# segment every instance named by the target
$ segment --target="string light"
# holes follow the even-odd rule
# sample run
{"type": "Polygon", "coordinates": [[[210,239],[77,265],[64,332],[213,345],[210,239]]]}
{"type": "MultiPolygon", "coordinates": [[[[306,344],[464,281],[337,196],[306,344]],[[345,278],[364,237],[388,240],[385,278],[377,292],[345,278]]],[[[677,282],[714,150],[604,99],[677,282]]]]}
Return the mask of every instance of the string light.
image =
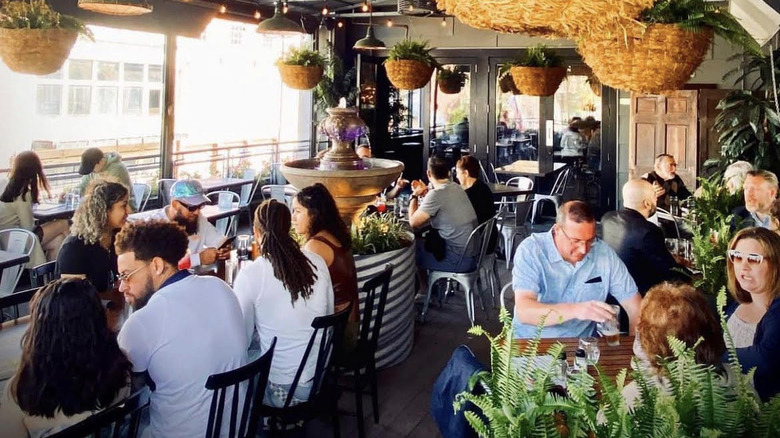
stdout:
{"type": "Polygon", "coordinates": [[[289,10],[288,5],[286,1],[283,3],[283,7],[282,11],[285,15],[289,10]]]}
{"type": "Polygon", "coordinates": [[[442,27],[446,27],[447,25],[446,17],[443,17],[442,20],[441,25],[442,27]]]}
{"type": "Polygon", "coordinates": [[[365,2],[363,2],[361,6],[361,9],[363,12],[367,12],[369,8],[368,4],[365,2]]]}
{"type": "Polygon", "coordinates": [[[329,12],[328,8],[326,3],[323,7],[321,12],[323,16],[327,16],[329,12]]]}
{"type": "Polygon", "coordinates": [[[408,9],[410,12],[414,11],[414,6],[411,4],[410,4],[408,9]]]}
{"type": "Polygon", "coordinates": [[[259,11],[255,11],[254,16],[255,19],[260,19],[261,17],[261,13],[259,11]]]}
{"type": "Polygon", "coordinates": [[[338,27],[341,28],[342,28],[344,24],[343,23],[342,21],[338,21],[337,24],[338,27]]]}
{"type": "Polygon", "coordinates": [[[393,22],[392,19],[388,19],[387,22],[387,27],[391,27],[393,26],[393,22]]]}
{"type": "Polygon", "coordinates": [[[226,6],[224,5],[220,5],[219,11],[221,14],[225,14],[227,10],[226,6]]]}

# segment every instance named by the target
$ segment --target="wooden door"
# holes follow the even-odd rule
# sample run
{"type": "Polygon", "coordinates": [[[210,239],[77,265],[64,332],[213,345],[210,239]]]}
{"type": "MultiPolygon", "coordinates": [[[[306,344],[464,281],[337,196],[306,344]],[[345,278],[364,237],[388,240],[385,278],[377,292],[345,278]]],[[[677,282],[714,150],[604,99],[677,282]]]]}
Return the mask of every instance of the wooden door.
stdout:
{"type": "Polygon", "coordinates": [[[698,111],[697,102],[698,90],[679,90],[665,96],[632,93],[630,109],[629,162],[629,178],[635,178],[653,170],[655,157],[660,154],[666,153],[674,156],[678,165],[677,172],[691,191],[696,187],[697,163],[697,123],[698,111]]]}
{"type": "Polygon", "coordinates": [[[718,134],[713,128],[714,123],[717,115],[722,111],[716,108],[719,102],[734,90],[714,89],[708,90],[699,90],[698,105],[699,131],[699,140],[698,163],[699,169],[702,169],[704,162],[711,159],[720,157],[720,146],[718,143],[718,134]]]}

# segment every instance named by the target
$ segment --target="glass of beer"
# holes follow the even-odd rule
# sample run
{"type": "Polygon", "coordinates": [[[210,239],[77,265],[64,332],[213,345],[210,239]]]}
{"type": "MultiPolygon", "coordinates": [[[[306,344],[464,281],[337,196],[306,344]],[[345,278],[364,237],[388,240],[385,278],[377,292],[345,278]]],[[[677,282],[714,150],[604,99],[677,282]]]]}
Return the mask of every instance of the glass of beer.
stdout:
{"type": "Polygon", "coordinates": [[[606,339],[607,345],[612,346],[616,346],[620,344],[620,335],[619,320],[620,306],[616,305],[610,305],[613,312],[613,317],[606,321],[597,324],[597,329],[601,336],[606,339]]]}

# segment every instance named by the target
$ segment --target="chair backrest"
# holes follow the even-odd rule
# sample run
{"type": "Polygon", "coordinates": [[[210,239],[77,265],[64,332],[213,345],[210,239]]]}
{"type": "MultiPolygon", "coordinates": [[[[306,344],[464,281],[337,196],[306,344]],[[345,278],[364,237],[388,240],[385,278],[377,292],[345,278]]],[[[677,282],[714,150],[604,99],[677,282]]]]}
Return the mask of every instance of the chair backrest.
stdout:
{"type": "Polygon", "coordinates": [[[34,267],[30,269],[30,276],[31,286],[36,287],[41,287],[58,278],[59,278],[56,271],[56,261],[50,261],[34,267]]]}
{"type": "Polygon", "coordinates": [[[489,245],[490,237],[494,229],[495,223],[499,215],[497,215],[479,225],[471,232],[463,254],[462,253],[458,265],[459,270],[461,269],[466,255],[473,254],[477,251],[477,258],[476,265],[477,269],[481,266],[482,260],[488,249],[489,245]]]}
{"type": "MultiPolygon", "coordinates": [[[[24,316],[19,310],[19,306],[29,303],[38,289],[37,288],[33,288],[24,291],[20,291],[9,295],[0,296],[0,323],[6,321],[15,319],[24,316]],[[12,308],[14,312],[10,312],[12,308]]],[[[29,313],[29,308],[27,313],[29,313]]]]}
{"type": "MultiPolygon", "coordinates": [[[[236,214],[231,216],[219,219],[215,222],[215,226],[218,232],[229,237],[236,235],[238,223],[238,215],[236,214]]],[[[225,190],[221,190],[219,191],[209,192],[206,196],[213,202],[218,203],[220,197],[229,197],[232,209],[232,203],[236,202],[240,204],[240,195],[234,192],[225,190]]]]}
{"type": "Polygon", "coordinates": [[[175,183],[176,179],[166,178],[160,178],[158,181],[158,198],[160,202],[160,207],[167,206],[170,202],[170,192],[171,186],[175,183]]]}
{"type": "Polygon", "coordinates": [[[361,289],[361,293],[365,294],[363,314],[361,320],[359,343],[366,346],[373,355],[376,350],[388,293],[390,280],[394,269],[392,264],[387,264],[383,271],[366,281],[361,289]]]}
{"type": "MultiPolygon", "coordinates": [[[[534,180],[530,178],[523,176],[516,176],[518,177],[513,177],[506,181],[506,186],[514,185],[521,189],[526,190],[533,190],[534,184],[534,180]]],[[[528,199],[528,195],[516,195],[516,201],[523,201],[528,199]]]]}
{"type": "MultiPolygon", "coordinates": [[[[10,229],[0,230],[0,249],[15,254],[30,256],[35,246],[37,239],[36,235],[28,230],[20,228],[8,228],[10,229]]],[[[0,295],[9,294],[13,292],[17,285],[25,265],[21,264],[19,265],[9,266],[2,270],[0,281],[0,295]]]]}
{"type": "Polygon", "coordinates": [[[485,183],[491,182],[495,183],[497,181],[491,180],[484,167],[482,163],[482,161],[478,161],[480,169],[480,174],[483,182],[487,182],[485,183]]]}
{"type": "Polygon", "coordinates": [[[149,404],[148,389],[144,387],[134,393],[124,400],[77,423],[59,432],[49,436],[49,438],[83,438],[87,437],[114,438],[136,438],[141,416],[141,411],[149,404]],[[129,424],[126,435],[123,424],[129,424]]]}
{"type": "Polygon", "coordinates": [[[235,370],[209,376],[205,385],[206,389],[213,390],[207,426],[206,438],[225,436],[222,432],[223,428],[222,421],[225,414],[225,406],[226,398],[230,396],[228,438],[254,438],[257,433],[260,417],[260,413],[271,366],[277,338],[275,336],[268,350],[256,360],[235,370]],[[239,408],[241,413],[239,418],[239,408]]]}
{"type": "Polygon", "coordinates": [[[324,381],[328,380],[330,364],[333,352],[340,348],[345,328],[352,306],[350,305],[335,314],[314,318],[311,325],[314,330],[307,345],[285,401],[283,408],[288,408],[293,398],[302,374],[308,363],[310,354],[315,347],[317,353],[315,371],[311,386],[310,399],[318,395],[324,381]]]}
{"type": "Polygon", "coordinates": [[[494,165],[492,163],[488,163],[488,166],[491,174],[495,183],[498,183],[499,181],[494,165]]]}
{"type": "Polygon", "coordinates": [[[254,197],[256,191],[259,184],[256,178],[256,170],[249,168],[244,170],[242,177],[245,179],[252,179],[252,182],[241,185],[240,190],[240,195],[239,206],[242,207],[249,205],[254,197]]]}
{"type": "Polygon", "coordinates": [[[503,287],[500,293],[500,299],[499,304],[506,309],[512,314],[514,313],[514,293],[511,281],[503,287]]]}
{"type": "Polygon", "coordinates": [[[550,194],[551,196],[555,195],[562,196],[564,192],[567,182],[571,168],[570,166],[566,166],[557,176],[554,184],[550,194]]]}
{"type": "Polygon", "coordinates": [[[132,183],[132,189],[134,197],[135,202],[135,206],[136,211],[143,211],[150,196],[151,192],[151,187],[149,184],[141,183],[132,183]]]}
{"type": "Polygon", "coordinates": [[[531,198],[530,200],[525,200],[516,202],[515,207],[515,226],[521,226],[525,225],[529,218],[534,202],[531,198]]]}
{"type": "Polygon", "coordinates": [[[263,200],[274,199],[280,202],[284,202],[288,207],[292,207],[292,199],[298,191],[297,189],[288,185],[270,184],[261,186],[261,193],[263,200]]]}

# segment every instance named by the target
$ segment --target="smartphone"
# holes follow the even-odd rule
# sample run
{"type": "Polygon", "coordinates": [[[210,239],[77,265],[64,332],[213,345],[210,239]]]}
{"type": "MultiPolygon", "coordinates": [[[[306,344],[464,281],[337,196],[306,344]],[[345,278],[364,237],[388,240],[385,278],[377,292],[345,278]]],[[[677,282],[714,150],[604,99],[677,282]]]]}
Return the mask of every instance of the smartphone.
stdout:
{"type": "Polygon", "coordinates": [[[220,249],[221,250],[226,248],[230,248],[232,244],[236,238],[236,236],[231,236],[233,237],[228,238],[222,243],[218,249],[220,249]]]}

